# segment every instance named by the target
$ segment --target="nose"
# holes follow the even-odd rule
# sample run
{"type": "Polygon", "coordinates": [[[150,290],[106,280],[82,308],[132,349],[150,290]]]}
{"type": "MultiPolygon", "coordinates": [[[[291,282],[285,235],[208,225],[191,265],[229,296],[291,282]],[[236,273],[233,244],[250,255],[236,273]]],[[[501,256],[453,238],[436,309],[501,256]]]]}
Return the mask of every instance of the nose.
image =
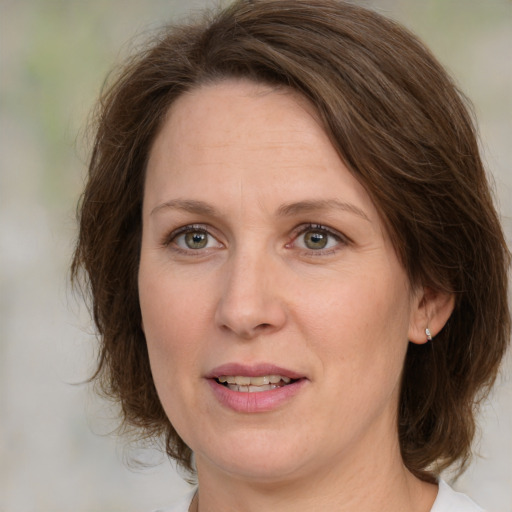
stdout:
{"type": "Polygon", "coordinates": [[[223,277],[222,292],[216,309],[215,320],[217,324],[222,330],[231,332],[241,339],[249,340],[264,334],[274,333],[281,329],[286,323],[287,313],[279,285],[278,270],[269,257],[252,255],[240,255],[232,258],[223,277]]]}

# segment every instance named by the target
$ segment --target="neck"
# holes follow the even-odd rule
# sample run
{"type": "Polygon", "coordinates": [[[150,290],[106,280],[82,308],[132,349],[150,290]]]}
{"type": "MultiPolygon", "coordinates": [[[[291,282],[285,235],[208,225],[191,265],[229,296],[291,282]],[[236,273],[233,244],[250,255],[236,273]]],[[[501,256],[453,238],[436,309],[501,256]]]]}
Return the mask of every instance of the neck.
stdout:
{"type": "Polygon", "coordinates": [[[339,512],[357,511],[372,512],[429,512],[437,494],[437,487],[418,480],[403,466],[397,441],[389,450],[383,450],[381,446],[373,447],[365,446],[373,456],[361,458],[361,453],[346,454],[341,459],[338,454],[333,454],[333,460],[315,468],[279,481],[262,481],[255,478],[241,478],[213,468],[205,461],[197,458],[198,478],[200,484],[198,498],[198,512],[259,512],[264,509],[279,512],[304,512],[314,510],[335,510],[339,512]]]}

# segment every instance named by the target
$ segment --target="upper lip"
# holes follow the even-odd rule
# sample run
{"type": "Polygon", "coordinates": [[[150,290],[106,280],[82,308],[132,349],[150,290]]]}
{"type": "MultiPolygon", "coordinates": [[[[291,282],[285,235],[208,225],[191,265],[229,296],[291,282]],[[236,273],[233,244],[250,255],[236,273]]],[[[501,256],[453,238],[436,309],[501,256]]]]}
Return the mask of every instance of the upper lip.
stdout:
{"type": "Polygon", "coordinates": [[[270,375],[278,375],[287,377],[293,380],[304,378],[305,376],[296,372],[273,364],[263,363],[248,365],[237,363],[228,363],[219,366],[211,370],[206,376],[206,378],[215,379],[224,376],[241,376],[256,377],[270,375]]]}

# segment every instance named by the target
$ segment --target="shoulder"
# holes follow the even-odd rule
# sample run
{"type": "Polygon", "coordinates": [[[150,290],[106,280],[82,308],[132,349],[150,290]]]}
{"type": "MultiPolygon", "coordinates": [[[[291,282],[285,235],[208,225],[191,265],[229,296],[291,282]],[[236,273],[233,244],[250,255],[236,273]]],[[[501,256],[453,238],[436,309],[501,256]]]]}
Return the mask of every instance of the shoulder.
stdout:
{"type": "Polygon", "coordinates": [[[189,506],[196,491],[195,489],[186,494],[186,495],[169,507],[158,509],[153,512],[188,512],[189,506]]]}
{"type": "Polygon", "coordinates": [[[476,504],[466,495],[455,491],[447,484],[443,480],[439,480],[439,489],[437,497],[431,510],[431,512],[483,512],[485,511],[476,504]]]}

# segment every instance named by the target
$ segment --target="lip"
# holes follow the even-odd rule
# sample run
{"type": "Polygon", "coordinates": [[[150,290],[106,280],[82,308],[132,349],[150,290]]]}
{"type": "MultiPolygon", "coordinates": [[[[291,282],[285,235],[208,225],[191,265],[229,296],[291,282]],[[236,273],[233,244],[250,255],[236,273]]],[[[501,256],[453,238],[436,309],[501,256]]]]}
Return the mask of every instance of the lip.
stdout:
{"type": "Polygon", "coordinates": [[[221,405],[238,413],[256,413],[269,412],[283,407],[304,388],[308,380],[305,376],[294,371],[271,364],[246,365],[235,363],[229,363],[215,368],[205,376],[214,396],[221,405]],[[279,375],[287,377],[294,381],[287,385],[270,390],[258,392],[244,392],[234,391],[217,382],[217,378],[221,376],[243,376],[256,377],[265,375],[279,375]]]}
{"type": "Polygon", "coordinates": [[[287,377],[293,380],[297,380],[305,378],[305,376],[294,371],[271,364],[264,363],[252,365],[247,365],[236,363],[228,363],[217,367],[210,371],[205,377],[209,379],[215,379],[224,376],[242,376],[255,377],[269,375],[279,375],[287,377]]]}

